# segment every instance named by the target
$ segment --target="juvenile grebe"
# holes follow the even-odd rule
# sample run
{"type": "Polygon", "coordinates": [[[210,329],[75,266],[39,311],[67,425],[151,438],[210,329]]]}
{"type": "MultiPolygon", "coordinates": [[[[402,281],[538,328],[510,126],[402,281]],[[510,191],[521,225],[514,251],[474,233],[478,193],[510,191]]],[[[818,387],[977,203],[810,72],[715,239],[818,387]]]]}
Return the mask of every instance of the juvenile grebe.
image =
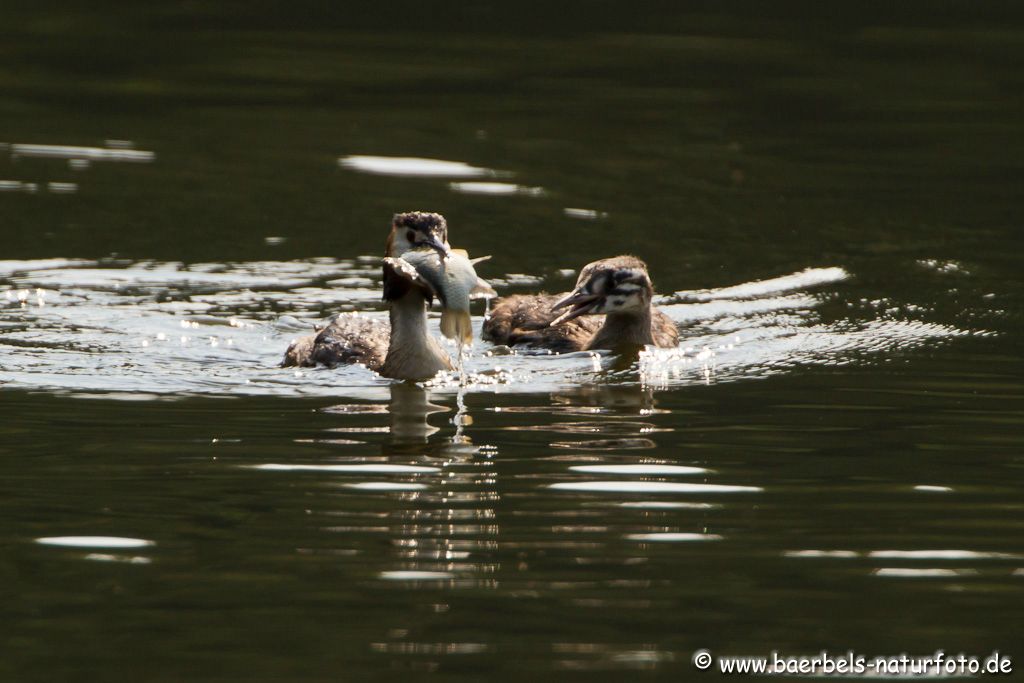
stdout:
{"type": "Polygon", "coordinates": [[[671,319],[652,305],[654,290],[644,262],[634,256],[618,256],[593,262],[584,267],[572,292],[561,295],[514,295],[497,300],[483,326],[483,338],[497,344],[531,346],[563,352],[597,349],[606,349],[620,352],[639,349],[646,345],[670,348],[678,345],[679,336],[677,327],[671,319]],[[560,315],[558,311],[564,307],[569,309],[560,315]]]}
{"type": "MultiPolygon", "coordinates": [[[[447,223],[441,214],[419,212],[395,214],[387,242],[383,270],[383,299],[389,303],[390,325],[355,314],[343,314],[314,334],[295,340],[286,351],[282,366],[313,366],[320,364],[332,367],[342,364],[360,363],[386,377],[414,381],[432,378],[438,371],[454,369],[449,355],[427,330],[427,307],[434,296],[444,297],[431,283],[440,277],[425,278],[418,275],[417,269],[401,258],[403,254],[416,253],[418,262],[425,262],[420,250],[434,250],[438,253],[437,268],[443,268],[444,259],[452,254],[447,238],[447,223]]],[[[489,289],[485,282],[476,281],[478,288],[489,289]]],[[[459,312],[468,320],[468,310],[459,312]]]]}

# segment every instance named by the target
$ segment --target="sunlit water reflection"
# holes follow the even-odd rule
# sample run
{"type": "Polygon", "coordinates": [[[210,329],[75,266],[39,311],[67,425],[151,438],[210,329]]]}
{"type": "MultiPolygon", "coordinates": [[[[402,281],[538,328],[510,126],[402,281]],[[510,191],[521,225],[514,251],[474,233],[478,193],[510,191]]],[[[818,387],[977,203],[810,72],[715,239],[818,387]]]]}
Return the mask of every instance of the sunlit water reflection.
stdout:
{"type": "MultiPolygon", "coordinates": [[[[0,368],[0,381],[10,387],[43,388],[73,392],[147,392],[172,395],[221,393],[383,396],[388,383],[362,368],[281,369],[276,367],[289,341],[336,311],[359,311],[382,318],[377,259],[368,256],[353,260],[318,259],[305,261],[210,264],[65,260],[0,262],[0,303],[5,309],[0,343],[13,349],[0,368]]],[[[621,367],[605,353],[583,352],[558,356],[534,352],[512,352],[477,341],[465,365],[471,391],[531,392],[551,391],[592,382],[635,382],[663,389],[670,386],[761,378],[803,365],[843,366],[886,362],[893,353],[986,331],[961,329],[927,319],[926,313],[895,315],[864,304],[846,317],[824,319],[820,306],[857,297],[848,286],[850,275],[839,267],[809,269],[769,280],[661,297],[660,306],[683,327],[683,341],[678,349],[648,349],[635,367],[621,367]]],[[[539,279],[519,273],[492,279],[502,289],[535,287],[539,279]]],[[[432,380],[434,391],[454,391],[459,384],[457,373],[432,380]]]]}

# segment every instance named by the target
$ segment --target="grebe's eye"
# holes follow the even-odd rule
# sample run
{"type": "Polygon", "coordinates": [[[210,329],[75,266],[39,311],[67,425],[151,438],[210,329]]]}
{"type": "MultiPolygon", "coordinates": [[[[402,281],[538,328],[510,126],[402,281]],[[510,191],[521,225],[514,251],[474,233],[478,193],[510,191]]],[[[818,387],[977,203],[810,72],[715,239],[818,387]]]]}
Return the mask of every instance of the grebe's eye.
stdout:
{"type": "Polygon", "coordinates": [[[415,243],[415,235],[414,231],[410,230],[409,229],[406,236],[407,240],[411,243],[415,243]]]}

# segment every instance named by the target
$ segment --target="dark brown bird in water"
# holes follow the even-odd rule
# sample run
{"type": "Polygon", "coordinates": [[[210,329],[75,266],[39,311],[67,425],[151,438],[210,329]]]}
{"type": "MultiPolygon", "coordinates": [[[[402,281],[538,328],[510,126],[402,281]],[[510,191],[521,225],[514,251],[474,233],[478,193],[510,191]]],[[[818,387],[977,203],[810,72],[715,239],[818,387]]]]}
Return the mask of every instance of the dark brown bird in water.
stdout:
{"type": "MultiPolygon", "coordinates": [[[[287,349],[282,365],[311,367],[320,364],[332,367],[343,364],[360,363],[386,377],[408,380],[423,380],[431,378],[442,370],[453,370],[453,365],[448,354],[427,330],[427,308],[434,294],[433,288],[415,275],[414,270],[397,266],[399,262],[386,258],[383,268],[383,297],[390,305],[390,324],[353,314],[340,315],[328,325],[315,333],[296,340],[287,349]]],[[[433,249],[443,258],[451,252],[447,237],[447,225],[443,216],[435,213],[409,212],[394,215],[385,255],[396,259],[409,251],[426,248],[433,249]]]]}
{"type": "Polygon", "coordinates": [[[669,348],[677,346],[679,341],[678,328],[669,317],[652,306],[654,290],[644,262],[634,256],[619,256],[593,262],[584,267],[572,292],[560,295],[514,295],[497,300],[483,326],[483,338],[494,343],[511,346],[524,345],[562,352],[598,349],[605,349],[621,352],[635,350],[647,345],[669,348]],[[564,308],[569,309],[561,315],[558,311],[564,308]]]}

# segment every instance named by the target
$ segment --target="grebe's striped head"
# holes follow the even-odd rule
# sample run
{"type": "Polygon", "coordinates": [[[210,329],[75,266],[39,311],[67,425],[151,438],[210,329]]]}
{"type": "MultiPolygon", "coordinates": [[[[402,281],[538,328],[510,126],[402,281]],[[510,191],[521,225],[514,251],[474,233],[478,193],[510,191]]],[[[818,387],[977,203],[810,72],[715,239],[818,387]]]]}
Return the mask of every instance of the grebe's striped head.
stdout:
{"type": "Polygon", "coordinates": [[[588,314],[640,314],[649,310],[653,294],[653,287],[644,262],[634,256],[619,256],[593,262],[584,267],[579,276],[575,289],[553,306],[552,310],[570,307],[567,311],[551,324],[555,325],[588,314]]]}
{"type": "Polygon", "coordinates": [[[447,234],[447,223],[441,214],[415,211],[395,214],[393,218],[391,231],[386,244],[386,256],[393,257],[398,257],[409,251],[425,248],[435,249],[442,258],[450,253],[447,234]]]}

